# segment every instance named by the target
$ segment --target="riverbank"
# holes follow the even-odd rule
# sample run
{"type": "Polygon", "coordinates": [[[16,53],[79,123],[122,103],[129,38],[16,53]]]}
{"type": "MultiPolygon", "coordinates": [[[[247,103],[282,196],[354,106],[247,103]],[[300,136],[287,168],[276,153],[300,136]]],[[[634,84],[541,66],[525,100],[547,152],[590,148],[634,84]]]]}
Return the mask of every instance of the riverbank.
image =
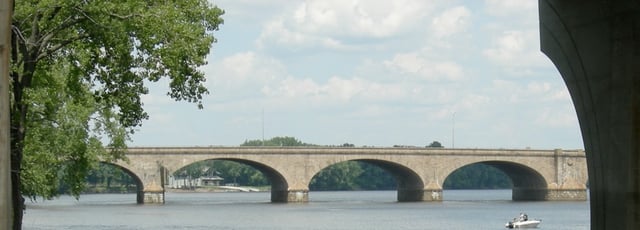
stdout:
{"type": "Polygon", "coordinates": [[[259,192],[268,191],[271,189],[268,187],[248,187],[226,186],[210,186],[208,187],[199,187],[191,189],[185,189],[167,188],[165,192],[183,193],[197,193],[218,192],[259,192]]]}

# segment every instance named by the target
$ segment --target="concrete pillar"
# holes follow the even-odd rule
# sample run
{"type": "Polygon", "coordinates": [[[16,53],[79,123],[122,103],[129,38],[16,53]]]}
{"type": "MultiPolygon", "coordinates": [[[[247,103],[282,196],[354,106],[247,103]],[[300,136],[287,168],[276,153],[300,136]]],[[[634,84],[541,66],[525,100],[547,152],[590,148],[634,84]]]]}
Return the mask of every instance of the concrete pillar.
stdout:
{"type": "Polygon", "coordinates": [[[584,188],[512,188],[512,200],[517,201],[587,201],[587,190],[584,188]]]}
{"type": "Polygon", "coordinates": [[[310,192],[307,190],[289,190],[287,194],[287,202],[294,203],[304,202],[308,202],[309,200],[308,193],[310,192]]]}
{"type": "Polygon", "coordinates": [[[10,170],[10,113],[9,86],[10,82],[9,77],[9,59],[11,27],[11,20],[13,0],[2,0],[0,3],[0,229],[12,229],[13,224],[12,197],[10,170]]]}
{"type": "Polygon", "coordinates": [[[514,187],[512,190],[512,200],[517,201],[542,201],[546,200],[547,190],[546,188],[524,188],[514,187]]]}
{"type": "Polygon", "coordinates": [[[431,202],[432,201],[439,202],[437,201],[442,201],[443,196],[442,192],[443,193],[442,189],[426,189],[422,190],[398,190],[398,201],[401,202],[425,201],[431,202]]]}
{"type": "MultiPolygon", "coordinates": [[[[546,188],[539,192],[543,200],[548,201],[586,201],[588,196],[586,186],[583,182],[587,180],[581,176],[586,170],[584,164],[583,158],[579,158],[565,153],[562,149],[554,149],[555,171],[555,176],[554,181],[550,181],[546,188]]],[[[524,197],[528,196],[524,194],[518,194],[524,197]]],[[[514,191],[513,196],[516,197],[516,192],[514,191]]],[[[519,198],[513,200],[518,200],[522,197],[518,197],[519,198]]]]}
{"type": "Polygon", "coordinates": [[[163,191],[138,191],[137,198],[137,203],[142,204],[164,204],[165,200],[164,196],[165,192],[163,191]]]}
{"type": "Polygon", "coordinates": [[[158,185],[159,184],[154,181],[151,182],[143,185],[144,188],[138,191],[137,196],[137,203],[142,204],[164,204],[165,202],[165,195],[164,197],[165,192],[164,188],[162,184],[158,185]]]}
{"type": "Polygon", "coordinates": [[[572,98],[580,124],[586,152],[589,175],[591,218],[591,229],[636,229],[640,224],[640,0],[630,0],[604,1],[600,0],[539,0],[541,44],[542,51],[553,61],[566,83],[572,98]]]}
{"type": "Polygon", "coordinates": [[[309,190],[307,189],[298,189],[296,190],[272,190],[271,195],[271,201],[275,203],[304,203],[309,201],[309,194],[308,196],[309,190]]]}
{"type": "Polygon", "coordinates": [[[398,189],[398,201],[401,202],[424,201],[432,202],[433,201],[437,202],[443,200],[443,190],[441,185],[435,181],[431,181],[422,189],[412,189],[411,187],[407,187],[399,186],[398,189]]]}
{"type": "Polygon", "coordinates": [[[568,188],[559,188],[557,189],[547,189],[547,194],[545,200],[550,201],[587,201],[587,190],[584,188],[578,188],[574,189],[568,188]]]}

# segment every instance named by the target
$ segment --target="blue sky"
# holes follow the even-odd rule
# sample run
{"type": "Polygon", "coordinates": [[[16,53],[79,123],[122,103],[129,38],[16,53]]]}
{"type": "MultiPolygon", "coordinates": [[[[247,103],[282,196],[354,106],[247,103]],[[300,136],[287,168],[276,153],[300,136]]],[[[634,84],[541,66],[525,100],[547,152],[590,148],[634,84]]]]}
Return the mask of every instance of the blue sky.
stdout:
{"type": "Polygon", "coordinates": [[[150,117],[134,134],[130,146],[183,146],[238,145],[247,140],[285,136],[292,136],[304,142],[325,145],[354,144],[358,146],[426,145],[437,140],[447,147],[468,148],[543,148],[583,149],[583,145],[577,119],[570,96],[556,68],[539,50],[537,0],[400,0],[396,1],[370,0],[215,0],[214,4],[225,10],[224,25],[214,34],[219,41],[214,44],[206,66],[202,67],[207,77],[207,86],[212,93],[204,99],[204,109],[200,110],[193,104],[172,101],[165,95],[166,87],[155,85],[143,100],[150,117]]]}

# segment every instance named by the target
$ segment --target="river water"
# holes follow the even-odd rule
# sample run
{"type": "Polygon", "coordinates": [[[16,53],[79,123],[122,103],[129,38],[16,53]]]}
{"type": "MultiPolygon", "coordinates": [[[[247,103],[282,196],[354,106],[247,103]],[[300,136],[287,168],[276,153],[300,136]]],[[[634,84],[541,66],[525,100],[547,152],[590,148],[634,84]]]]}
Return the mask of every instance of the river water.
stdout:
{"type": "Polygon", "coordinates": [[[270,192],[190,193],[167,193],[165,205],[135,205],[135,194],[106,194],[84,195],[78,200],[64,196],[54,200],[34,203],[28,203],[23,222],[23,229],[28,230],[198,230],[222,229],[253,230],[258,229],[273,230],[290,229],[343,230],[404,229],[431,229],[435,230],[448,229],[505,229],[504,224],[524,211],[533,219],[543,219],[539,229],[570,230],[588,230],[590,225],[589,220],[589,202],[519,202],[511,201],[511,190],[444,190],[444,202],[396,202],[396,191],[309,192],[310,202],[302,204],[278,204],[270,203],[270,192]]]}

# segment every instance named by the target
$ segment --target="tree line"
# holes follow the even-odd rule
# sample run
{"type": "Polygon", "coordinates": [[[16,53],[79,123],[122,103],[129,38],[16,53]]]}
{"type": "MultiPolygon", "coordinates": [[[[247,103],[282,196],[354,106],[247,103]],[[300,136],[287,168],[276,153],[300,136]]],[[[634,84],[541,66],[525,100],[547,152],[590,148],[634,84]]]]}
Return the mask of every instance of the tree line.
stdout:
{"type": "MultiPolygon", "coordinates": [[[[333,190],[395,190],[398,184],[392,174],[373,164],[360,161],[347,161],[332,165],[321,171],[313,177],[309,185],[310,190],[320,191],[333,190]]],[[[194,163],[176,171],[176,176],[195,178],[208,175],[212,173],[223,178],[223,184],[234,184],[245,186],[263,187],[270,185],[268,179],[259,171],[248,165],[228,160],[209,160],[194,163]]],[[[463,167],[453,172],[445,181],[443,187],[445,189],[506,189],[512,187],[511,180],[503,173],[494,167],[479,163],[463,167]]],[[[107,191],[130,191],[132,180],[121,174],[115,173],[106,167],[101,167],[91,172],[88,178],[89,188],[102,188],[107,191]],[[118,188],[113,188],[114,184],[118,188]]],[[[313,144],[305,143],[292,137],[275,137],[268,140],[247,140],[240,146],[318,146],[313,144]]],[[[435,141],[426,147],[442,147],[439,142],[435,141]]],[[[348,147],[354,147],[354,144],[346,143],[339,146],[348,147]]]]}

